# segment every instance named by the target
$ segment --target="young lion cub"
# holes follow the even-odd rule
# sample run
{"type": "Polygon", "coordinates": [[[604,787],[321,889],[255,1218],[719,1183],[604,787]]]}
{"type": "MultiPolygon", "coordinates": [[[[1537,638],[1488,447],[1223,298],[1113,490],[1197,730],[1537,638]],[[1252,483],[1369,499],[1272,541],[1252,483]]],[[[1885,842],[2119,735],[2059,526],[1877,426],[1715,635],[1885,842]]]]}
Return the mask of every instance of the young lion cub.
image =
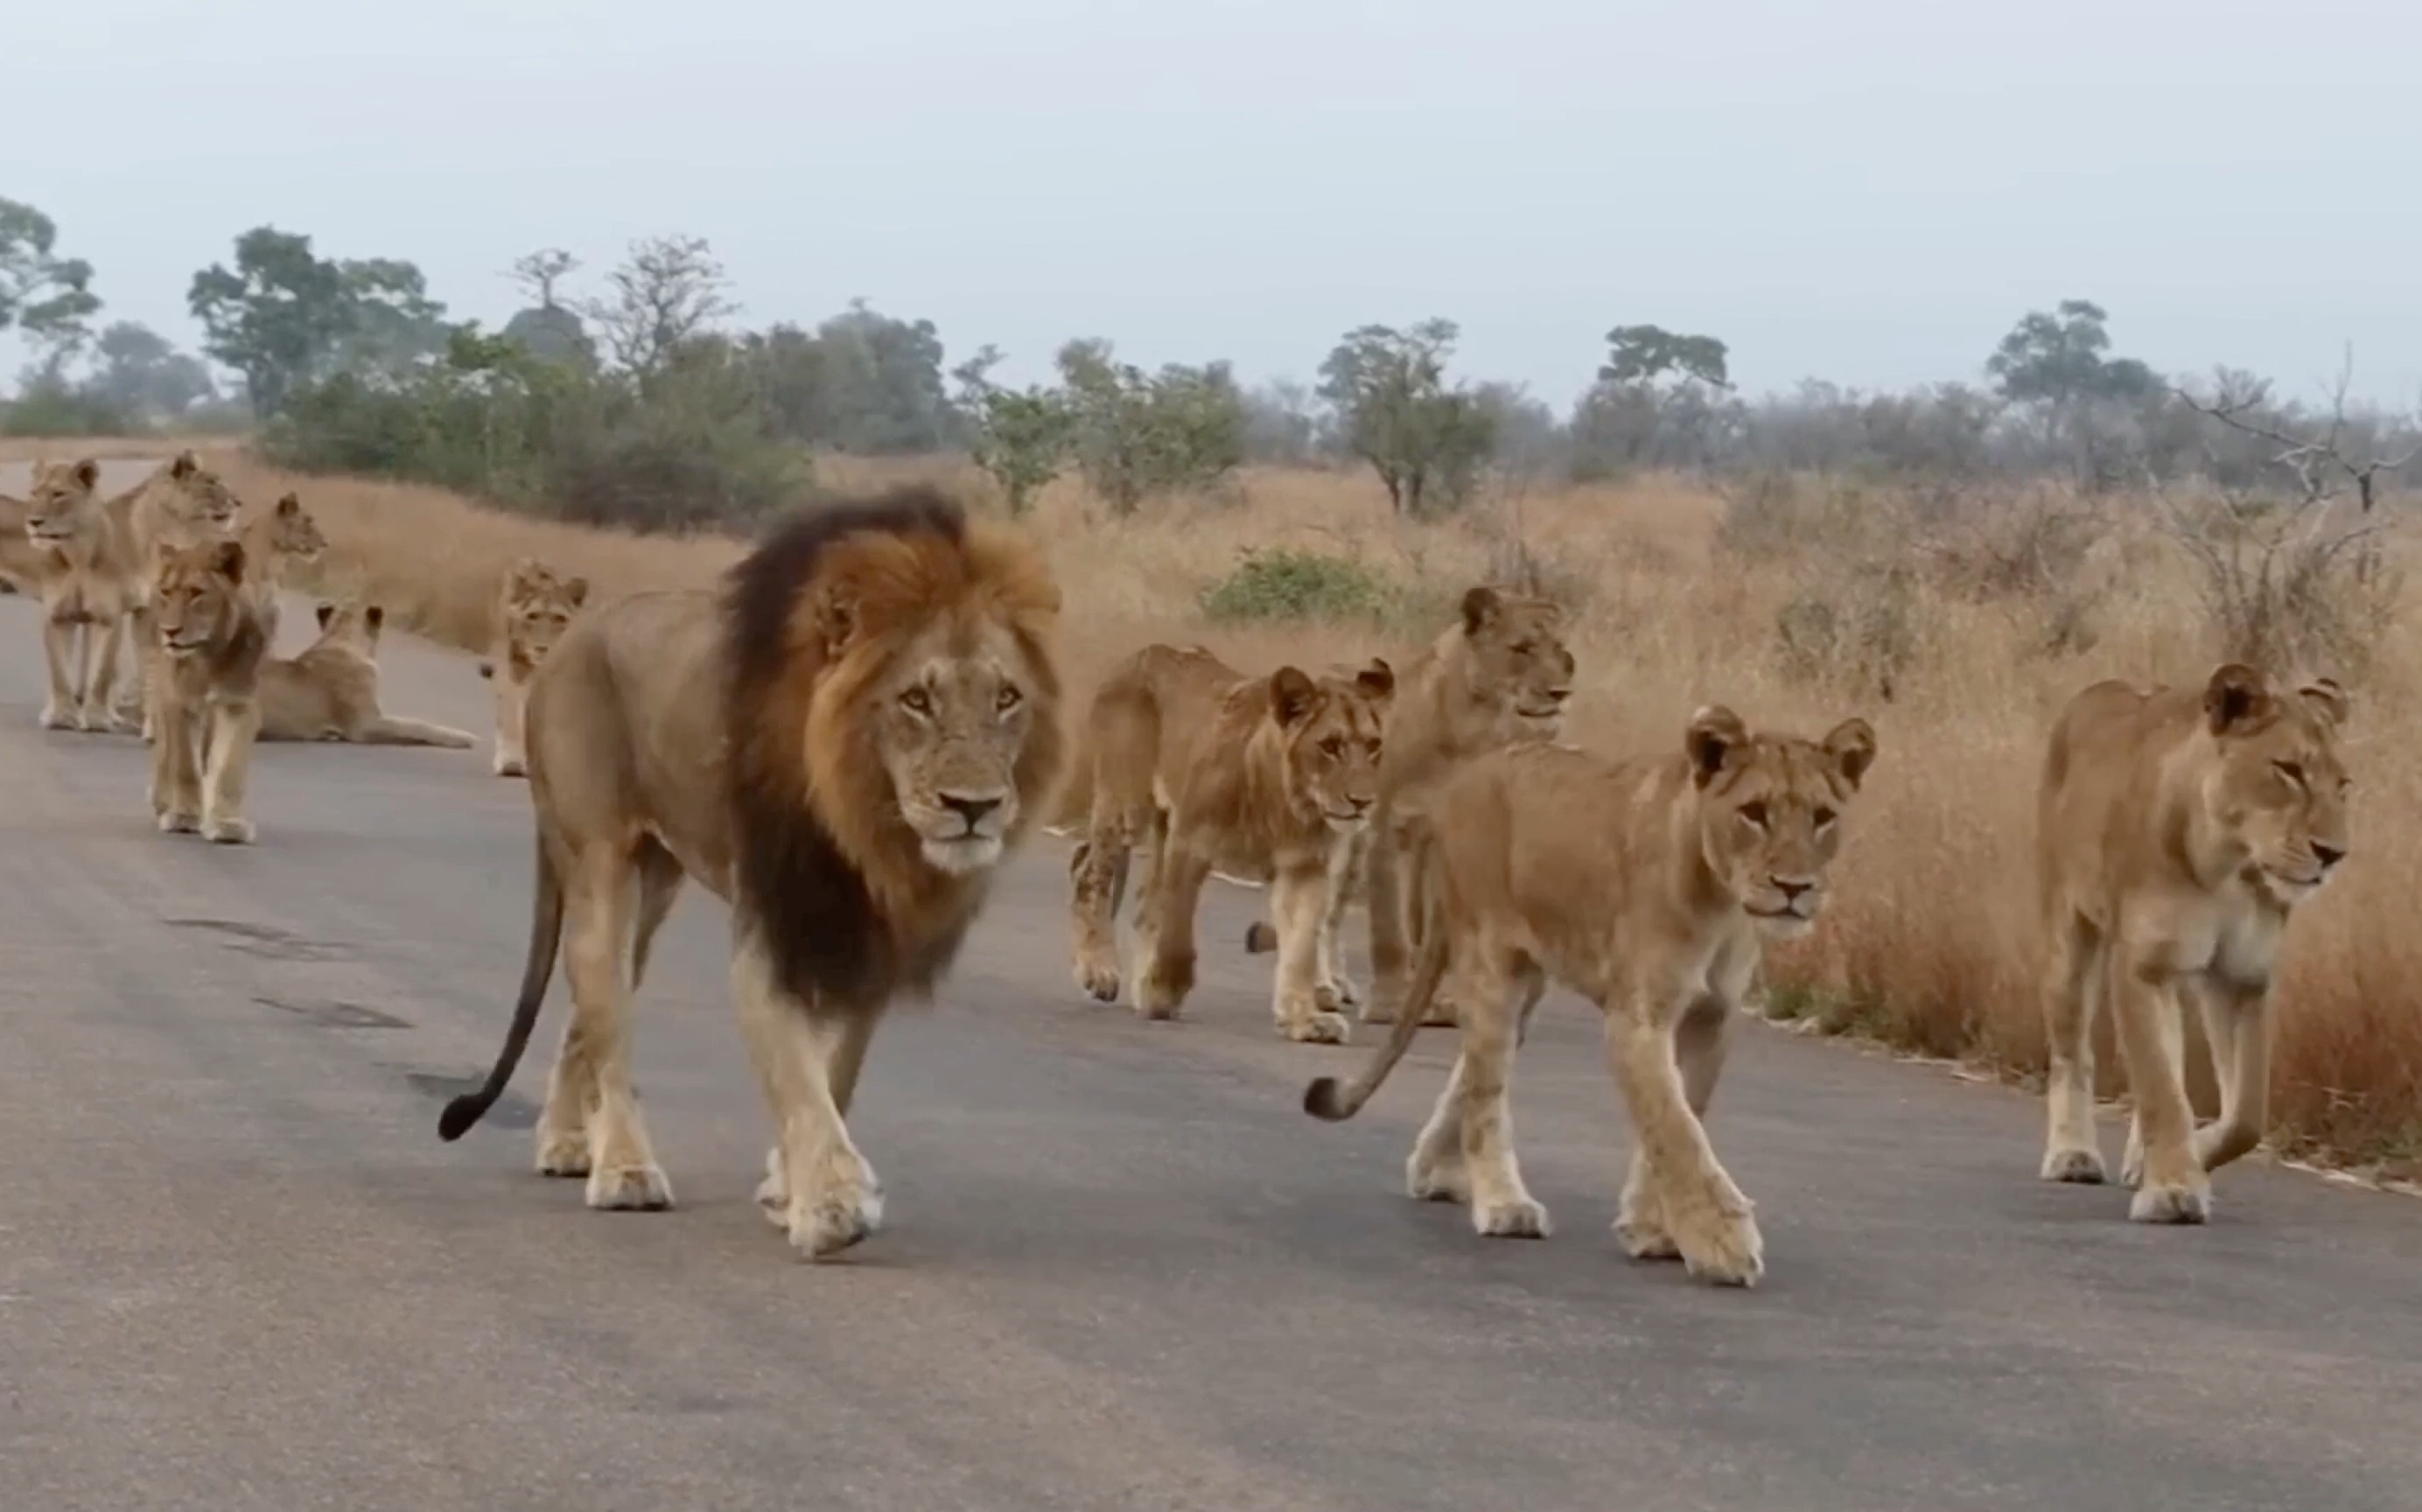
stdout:
{"type": "Polygon", "coordinates": [[[1446,780],[1431,800],[1431,836],[1421,857],[1431,914],[1407,1006],[1358,1083],[1341,1095],[1332,1077],[1312,1082],[1303,1104],[1316,1118],[1347,1119],[1370,1097],[1409,1044],[1441,983],[1453,977],[1462,1051],[1407,1165],[1412,1196],[1466,1202],[1482,1236],[1546,1236],[1549,1214],[1523,1187],[1513,1146],[1507,1086],[1518,1044],[1551,980],[1592,999],[1607,1018],[1607,1055],[1634,1127],[1634,1152],[1614,1231],[1633,1257],[1682,1258],[1692,1275],[1749,1286],[1763,1274],[1762,1244],[1750,1204],[1717,1160],[1701,1122],[1723,1063],[1730,1019],[1761,958],[1763,938],[1795,938],[1811,929],[1824,900],[1847,811],[1878,750],[1866,721],[1846,718],[1820,741],[1748,730],[1731,709],[1708,705],[1692,716],[1680,748],[1666,756],[1613,761],[1563,744],[1525,743],[1485,753],[1446,780]]]}
{"type": "Polygon", "coordinates": [[[222,541],[158,547],[148,611],[163,660],[150,798],[163,832],[197,832],[217,843],[248,843],[255,838],[255,826],[243,813],[249,764],[260,721],[257,683],[269,642],[244,583],[247,561],[241,541],[222,541]]]}

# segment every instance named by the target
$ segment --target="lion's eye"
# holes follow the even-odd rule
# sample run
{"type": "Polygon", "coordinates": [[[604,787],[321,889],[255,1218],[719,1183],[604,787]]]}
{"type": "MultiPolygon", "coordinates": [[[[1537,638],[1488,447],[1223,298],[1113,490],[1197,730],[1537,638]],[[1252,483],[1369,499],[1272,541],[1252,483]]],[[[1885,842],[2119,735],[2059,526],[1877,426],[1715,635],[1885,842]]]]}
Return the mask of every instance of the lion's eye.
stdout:
{"type": "Polygon", "coordinates": [[[900,701],[903,706],[911,712],[922,716],[932,713],[931,698],[922,686],[912,686],[902,694],[900,701]]]}
{"type": "Polygon", "coordinates": [[[1332,735],[1324,738],[1319,744],[1319,749],[1324,756],[1333,760],[1342,755],[1344,748],[1342,740],[1336,736],[1332,735]]]}
{"type": "Polygon", "coordinates": [[[1762,828],[1766,827],[1768,816],[1767,804],[1762,800],[1754,800],[1745,804],[1738,811],[1741,817],[1752,825],[1762,828]]]}
{"type": "Polygon", "coordinates": [[[1820,806],[1814,811],[1813,816],[1816,827],[1821,828],[1832,825],[1837,817],[1836,811],[1830,808],[1820,806]]]}
{"type": "Polygon", "coordinates": [[[1529,656],[1535,649],[1534,642],[1524,640],[1516,643],[1510,649],[1513,655],[1519,656],[1529,656]]]}
{"type": "Polygon", "coordinates": [[[2306,786],[2304,772],[2299,764],[2289,761],[2278,761],[2272,764],[2281,776],[2290,782],[2300,787],[2306,786]]]}
{"type": "Polygon", "coordinates": [[[1014,685],[1003,684],[997,693],[996,703],[999,712],[1007,713],[1016,708],[1023,701],[1022,693],[1014,685]]]}

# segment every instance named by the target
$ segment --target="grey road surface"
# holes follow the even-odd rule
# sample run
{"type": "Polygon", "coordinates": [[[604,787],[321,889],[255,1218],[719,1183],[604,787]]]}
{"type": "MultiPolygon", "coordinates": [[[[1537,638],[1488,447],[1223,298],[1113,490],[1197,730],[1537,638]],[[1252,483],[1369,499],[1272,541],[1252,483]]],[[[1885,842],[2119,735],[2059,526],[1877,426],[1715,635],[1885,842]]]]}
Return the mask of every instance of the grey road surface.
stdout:
{"type": "MultiPolygon", "coordinates": [[[[1557,1223],[1547,1242],[1479,1240],[1459,1210],[1402,1196],[1400,1164],[1451,1053],[1433,1031],[1359,1120],[1328,1126],[1297,1110],[1303,1083],[1369,1052],[1282,1044],[1266,1019],[1266,961],[1214,943],[1186,1022],[1154,1026],[1079,998],[1066,972],[1062,843],[1046,840],[1014,864],[936,1008],[893,1017],[877,1038],[854,1126],[890,1193],[886,1229],[834,1265],[800,1262],[751,1203],[768,1130],[726,1000],[718,910],[695,890],[676,913],[639,1007],[638,1078],[680,1205],[666,1214],[602,1214],[530,1170],[529,1124],[561,1017],[561,980],[511,1098],[459,1144],[435,1136],[439,1103],[493,1058],[523,957],[528,895],[526,788],[487,775],[485,691],[466,658],[395,635],[384,655],[389,708],[480,731],[476,752],[264,746],[254,779],[255,847],[155,834],[144,799],[146,749],[130,736],[42,732],[36,617],[23,598],[1,600],[0,795],[0,1504],[31,1512],[807,1509],[1029,1509],[1919,1512],[2197,1512],[2422,1508],[2422,1205],[2251,1165],[2224,1173],[2210,1227],[2154,1230],[2124,1222],[2125,1192],[2037,1183],[2038,1108],[2019,1094],[1748,1027],[1711,1118],[1713,1135],[1765,1225],[1769,1275],[1756,1291],[1717,1290],[1621,1256],[1609,1233],[1627,1137],[1586,1008],[1552,998],[1521,1058],[1516,1110],[1527,1175],[1557,1223]]],[[[1206,938],[1235,941],[1256,896],[1214,887],[1206,938]]]]}

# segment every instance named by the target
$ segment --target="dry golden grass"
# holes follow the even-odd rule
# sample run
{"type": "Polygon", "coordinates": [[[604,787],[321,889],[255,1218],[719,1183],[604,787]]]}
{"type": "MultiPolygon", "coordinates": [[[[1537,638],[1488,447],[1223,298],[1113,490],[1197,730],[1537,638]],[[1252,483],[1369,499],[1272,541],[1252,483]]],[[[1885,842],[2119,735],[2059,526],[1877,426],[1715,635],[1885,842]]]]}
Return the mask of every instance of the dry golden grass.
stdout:
{"type": "MultiPolygon", "coordinates": [[[[1259,471],[1243,478],[1240,501],[1180,501],[1118,521],[1066,480],[1046,491],[1033,516],[1069,594],[1071,671],[1080,692],[1109,661],[1151,638],[1196,639],[1250,667],[1406,650],[1434,633],[1461,587],[1527,560],[1575,605],[1581,666],[1573,733],[1605,748],[1672,744],[1696,704],[1721,700],[1753,720],[1815,731],[1853,711],[1874,721],[1882,750],[1852,828],[1835,900],[1816,935],[1771,958],[1777,1008],[2026,1079],[2042,1067],[2029,843],[2040,742],[2060,701],[2099,676],[2199,681],[2214,659],[2181,555],[2143,523],[2103,523],[2090,551],[2032,586],[1996,583],[1994,542],[1917,535],[1887,501],[1844,497],[1769,538],[1726,533],[1724,502],[1680,481],[1548,490],[1449,525],[1395,521],[1364,474],[1259,471]],[[1432,609],[1416,622],[1354,626],[1206,624],[1197,604],[1244,550],[1282,545],[1358,559],[1432,609]],[[1808,627],[1830,610],[1835,638],[1811,654],[1808,627]]],[[[2302,913],[2289,934],[2279,1000],[2273,1142],[2296,1152],[2405,1166],[2422,1152],[2422,938],[2405,910],[2422,890],[2422,769],[2394,753],[2422,734],[2422,662],[2403,616],[2359,676],[2348,756],[2357,778],[2361,843],[2342,883],[2302,913]]],[[[742,547],[728,538],[638,538],[501,515],[436,490],[345,479],[292,479],[214,446],[214,460],[247,498],[296,486],[333,541],[332,575],[359,581],[405,621],[460,647],[481,646],[497,574],[511,557],[529,554],[589,576],[603,593],[709,581],[742,547]]],[[[826,483],[850,489],[908,474],[964,481],[946,462],[883,467],[826,462],[826,483]]],[[[2124,1085],[2104,1019],[2104,1091],[2124,1085]]],[[[2210,1073],[2193,1051],[2197,1099],[2210,1107],[2210,1073]]]]}

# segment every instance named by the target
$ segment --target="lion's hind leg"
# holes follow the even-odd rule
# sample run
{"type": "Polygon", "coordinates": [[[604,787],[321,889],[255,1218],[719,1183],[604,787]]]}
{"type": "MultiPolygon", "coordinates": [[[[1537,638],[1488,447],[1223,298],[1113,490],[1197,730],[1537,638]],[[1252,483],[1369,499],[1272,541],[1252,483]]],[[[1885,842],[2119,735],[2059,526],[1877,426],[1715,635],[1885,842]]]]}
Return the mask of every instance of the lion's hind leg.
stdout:
{"type": "MultiPolygon", "coordinates": [[[[1519,1173],[1510,1110],[1510,1083],[1522,1027],[1546,989],[1546,978],[1534,962],[1519,957],[1491,963],[1456,980],[1456,1001],[1468,1005],[1461,1016],[1463,1044],[1457,1090],[1460,1095],[1460,1158],[1469,1186],[1469,1211],[1474,1230],[1483,1236],[1547,1237],[1551,1230],[1548,1209],[1530,1194],[1519,1173]]],[[[1469,953],[1466,959],[1487,963],[1485,953],[1469,953]]]]}
{"type": "MultiPolygon", "coordinates": [[[[1097,1001],[1116,1002],[1122,986],[1117,942],[1117,916],[1126,895],[1131,858],[1140,839],[1159,821],[1151,778],[1157,753],[1158,719],[1150,707],[1107,693],[1090,714],[1092,799],[1083,837],[1070,856],[1073,973],[1079,989],[1097,1001]]],[[[1156,848],[1153,870],[1156,874],[1161,861],[1156,848]]]]}
{"type": "Polygon", "coordinates": [[[570,857],[565,877],[567,919],[566,963],[573,1005],[541,1122],[541,1169],[555,1156],[557,1169],[569,1175],[568,1136],[575,1126],[586,1134],[587,1204],[600,1209],[652,1210],[668,1207],[673,1200],[668,1179],[653,1155],[631,1074],[631,1000],[621,972],[630,958],[637,907],[634,856],[616,846],[593,843],[570,857]]]}
{"type": "Polygon", "coordinates": [[[2106,1178],[2095,1126],[2093,1025],[2102,986],[2105,947],[2101,935],[2087,921],[2071,912],[2051,923],[2040,990],[2049,1048],[2049,1069],[2046,1084],[2047,1134],[2039,1179],[2097,1185],[2106,1178]]]}

